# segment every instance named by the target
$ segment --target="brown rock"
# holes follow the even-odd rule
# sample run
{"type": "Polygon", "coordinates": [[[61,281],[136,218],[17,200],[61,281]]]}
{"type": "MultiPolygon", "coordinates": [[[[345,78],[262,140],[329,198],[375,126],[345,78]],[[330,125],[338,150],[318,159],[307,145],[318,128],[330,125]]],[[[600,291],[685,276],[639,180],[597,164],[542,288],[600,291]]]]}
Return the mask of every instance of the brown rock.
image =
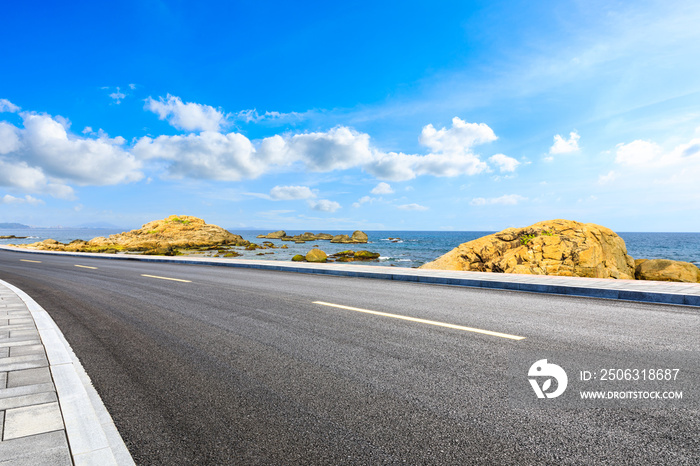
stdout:
{"type": "Polygon", "coordinates": [[[368,243],[368,238],[367,234],[363,232],[358,230],[358,231],[353,232],[352,236],[344,235],[336,235],[331,239],[331,243],[368,243]]]}
{"type": "Polygon", "coordinates": [[[523,228],[511,228],[463,244],[435,260],[420,267],[426,269],[481,271],[545,275],[577,276],[588,277],[634,279],[634,260],[628,255],[624,241],[610,229],[594,224],[587,224],[566,220],[552,220],[542,222],[523,228]]]}
{"type": "Polygon", "coordinates": [[[693,264],[686,262],[661,259],[652,259],[650,260],[642,260],[636,261],[635,276],[638,280],[647,280],[666,281],[696,283],[700,281],[700,269],[693,264]]]}
{"type": "Polygon", "coordinates": [[[324,251],[317,249],[311,249],[307,254],[305,258],[307,262],[319,262],[319,263],[328,261],[327,260],[327,255],[324,251]]]}
{"type": "Polygon", "coordinates": [[[140,229],[104,237],[96,237],[85,243],[75,242],[65,245],[54,240],[46,240],[42,242],[21,246],[31,249],[60,250],[66,250],[86,252],[103,252],[108,250],[117,251],[121,250],[132,251],[168,251],[174,248],[194,248],[209,247],[221,245],[235,245],[244,246],[250,244],[240,236],[233,234],[218,226],[206,224],[202,219],[189,216],[171,216],[167,218],[147,223],[140,229]]]}
{"type": "Polygon", "coordinates": [[[263,235],[258,235],[257,238],[272,239],[280,239],[288,236],[287,235],[286,232],[282,230],[274,232],[273,232],[263,235]]]}

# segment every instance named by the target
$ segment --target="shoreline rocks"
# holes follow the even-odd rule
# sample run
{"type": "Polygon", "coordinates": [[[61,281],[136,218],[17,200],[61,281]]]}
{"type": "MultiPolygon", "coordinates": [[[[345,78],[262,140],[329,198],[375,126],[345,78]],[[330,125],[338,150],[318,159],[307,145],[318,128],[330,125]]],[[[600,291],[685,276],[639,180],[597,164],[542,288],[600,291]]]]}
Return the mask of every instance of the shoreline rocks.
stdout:
{"type": "Polygon", "coordinates": [[[426,269],[457,270],[544,275],[575,276],[599,278],[635,279],[635,261],[627,253],[626,246],[623,239],[609,229],[599,225],[558,219],[537,223],[525,228],[511,228],[462,244],[434,261],[424,264],[419,268],[426,269]]]}
{"type": "Polygon", "coordinates": [[[153,221],[145,224],[139,229],[112,235],[108,237],[97,237],[88,241],[76,240],[66,244],[50,239],[35,243],[13,246],[31,249],[82,252],[141,252],[149,254],[168,255],[174,255],[179,253],[178,249],[191,249],[231,245],[240,246],[247,246],[251,244],[238,235],[233,234],[218,226],[208,224],[203,220],[196,217],[171,215],[165,219],[153,221]]]}

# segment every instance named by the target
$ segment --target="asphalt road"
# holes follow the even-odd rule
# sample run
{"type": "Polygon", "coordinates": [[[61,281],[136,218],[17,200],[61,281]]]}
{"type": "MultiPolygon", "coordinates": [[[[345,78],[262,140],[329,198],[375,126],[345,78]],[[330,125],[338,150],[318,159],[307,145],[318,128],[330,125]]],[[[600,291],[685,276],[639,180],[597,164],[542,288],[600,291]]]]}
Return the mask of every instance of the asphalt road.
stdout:
{"type": "Polygon", "coordinates": [[[509,357],[533,354],[585,353],[651,365],[665,363],[659,354],[684,352],[690,361],[681,373],[698,377],[700,311],[690,308],[376,280],[216,267],[175,265],[0,252],[0,278],[24,290],[49,312],[84,365],[137,464],[696,464],[700,463],[699,411],[690,399],[672,406],[643,403],[608,406],[567,406],[554,410],[513,403],[509,393],[509,357]],[[520,340],[317,304],[318,301],[525,337],[520,340]]]}

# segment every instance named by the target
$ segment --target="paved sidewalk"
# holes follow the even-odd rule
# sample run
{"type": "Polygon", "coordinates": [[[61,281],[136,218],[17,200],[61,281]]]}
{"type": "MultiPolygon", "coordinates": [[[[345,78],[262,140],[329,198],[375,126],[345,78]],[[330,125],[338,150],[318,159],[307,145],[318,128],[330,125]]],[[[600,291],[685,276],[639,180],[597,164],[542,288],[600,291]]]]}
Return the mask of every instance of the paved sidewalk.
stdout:
{"type": "Polygon", "coordinates": [[[127,465],[134,464],[110,417],[80,364],[58,328],[45,310],[19,289],[0,279],[0,465],[58,466],[63,465],[127,465]]]}

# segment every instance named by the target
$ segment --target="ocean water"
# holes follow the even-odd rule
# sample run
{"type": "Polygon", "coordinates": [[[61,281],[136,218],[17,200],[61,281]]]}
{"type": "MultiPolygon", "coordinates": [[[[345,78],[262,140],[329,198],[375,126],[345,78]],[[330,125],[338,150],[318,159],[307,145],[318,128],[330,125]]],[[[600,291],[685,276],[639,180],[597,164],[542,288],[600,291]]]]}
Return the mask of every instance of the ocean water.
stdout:
{"type": "MultiPolygon", "coordinates": [[[[360,262],[369,265],[391,265],[401,267],[417,267],[438,257],[462,243],[493,233],[488,231],[449,232],[413,231],[366,231],[370,242],[366,244],[332,244],[328,241],[318,241],[299,244],[277,240],[258,239],[256,235],[268,233],[272,230],[229,230],[252,242],[272,241],[276,246],[287,245],[289,249],[278,249],[247,251],[238,250],[245,259],[289,260],[296,254],[306,254],[315,244],[328,254],[348,250],[367,250],[380,253],[380,261],[360,262]],[[392,241],[388,238],[399,238],[392,241]]],[[[652,259],[657,258],[686,261],[700,266],[700,233],[649,233],[623,232],[618,234],[625,240],[629,254],[635,259],[642,258],[652,259]]],[[[0,229],[0,235],[29,236],[25,239],[0,239],[0,244],[14,244],[35,242],[50,238],[66,243],[76,239],[88,240],[98,236],[107,236],[123,231],[110,229],[69,229],[0,229]]],[[[326,234],[351,234],[350,231],[325,230],[326,234]]],[[[304,233],[304,231],[287,230],[289,236],[304,233]]]]}

